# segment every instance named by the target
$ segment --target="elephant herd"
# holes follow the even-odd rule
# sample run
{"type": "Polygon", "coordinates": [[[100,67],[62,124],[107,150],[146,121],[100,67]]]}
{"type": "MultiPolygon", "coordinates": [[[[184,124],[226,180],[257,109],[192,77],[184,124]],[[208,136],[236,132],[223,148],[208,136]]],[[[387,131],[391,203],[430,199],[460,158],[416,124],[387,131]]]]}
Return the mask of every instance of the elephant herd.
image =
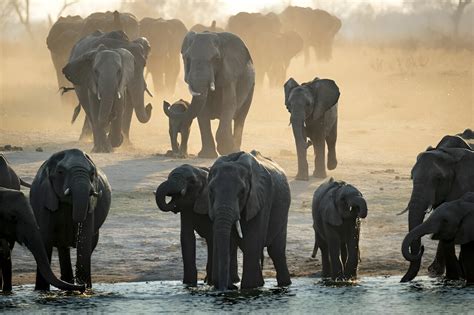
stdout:
{"type": "MultiPolygon", "coordinates": [[[[227,27],[223,29],[216,26],[215,20],[210,27],[198,24],[188,29],[179,19],[145,18],[139,21],[130,13],[109,12],[94,13],[83,19],[79,16],[61,17],[52,27],[47,38],[47,43],[56,71],[59,86],[63,93],[74,89],[78,103],[73,116],[73,123],[82,108],[85,112],[86,118],[80,139],[87,139],[92,134],[94,142],[92,152],[111,152],[114,147],[130,143],[129,134],[133,111],[141,123],[150,121],[152,104],[145,105],[144,93],[151,95],[145,80],[147,74],[151,74],[155,93],[161,96],[174,96],[181,65],[180,54],[184,65],[184,80],[193,99],[184,111],[164,111],[170,119],[170,125],[188,126],[197,118],[201,135],[202,147],[198,156],[208,158],[216,158],[218,154],[227,154],[239,151],[246,117],[252,102],[254,89],[261,86],[266,75],[271,87],[280,87],[287,76],[287,70],[292,59],[303,50],[308,59],[310,49],[314,48],[318,59],[326,60],[331,57],[332,42],[341,25],[340,20],[324,11],[290,6],[280,14],[270,13],[266,14],[241,12],[229,18],[227,27]],[[219,126],[214,139],[211,130],[212,119],[220,119],[219,126]]],[[[185,156],[187,152],[178,149],[176,137],[178,132],[175,127],[171,137],[172,153],[177,156],[185,156]]],[[[186,148],[189,134],[181,132],[182,147],[186,148]]]]}
{"type": "MultiPolygon", "coordinates": [[[[235,289],[239,281],[242,288],[254,288],[264,285],[262,273],[263,253],[265,247],[275,267],[278,286],[286,286],[291,284],[286,257],[286,244],[291,192],[285,172],[276,162],[254,150],[249,153],[239,152],[221,156],[208,168],[185,164],[175,168],[154,192],[156,204],[161,211],[180,214],[181,227],[180,238],[184,271],[183,284],[197,285],[196,250],[196,232],[206,240],[207,249],[206,282],[219,290],[235,289]],[[237,251],[239,247],[243,254],[242,276],[238,272],[237,251]]],[[[41,165],[31,185],[19,178],[4,157],[0,154],[0,252],[1,284],[4,291],[11,291],[12,264],[10,253],[15,242],[25,245],[32,252],[37,264],[36,290],[49,290],[50,285],[65,290],[83,290],[91,287],[91,257],[99,239],[99,230],[108,215],[111,203],[111,188],[105,175],[85,152],[75,149],[70,149],[55,153],[41,165]],[[60,263],[61,281],[51,272],[50,264],[53,247],[57,248],[60,263]],[[78,249],[75,276],[71,267],[70,248],[78,249]],[[20,190],[21,185],[30,187],[29,200],[20,190]]],[[[402,256],[411,263],[401,282],[410,281],[418,274],[424,249],[420,238],[431,233],[433,239],[439,241],[435,260],[428,270],[439,277],[446,272],[446,279],[465,279],[469,285],[474,282],[474,151],[460,136],[445,136],[436,147],[430,147],[419,155],[412,169],[413,191],[406,210],[409,214],[409,231],[402,243],[402,256]],[[455,245],[460,245],[460,253],[456,255],[455,245]],[[425,214],[431,211],[431,215],[423,222],[425,214]]],[[[334,280],[348,280],[356,278],[360,258],[359,241],[361,220],[367,216],[368,206],[363,194],[353,185],[331,178],[319,186],[314,193],[312,204],[313,227],[315,232],[313,258],[320,249],[322,260],[322,277],[329,277],[334,280]]]]}

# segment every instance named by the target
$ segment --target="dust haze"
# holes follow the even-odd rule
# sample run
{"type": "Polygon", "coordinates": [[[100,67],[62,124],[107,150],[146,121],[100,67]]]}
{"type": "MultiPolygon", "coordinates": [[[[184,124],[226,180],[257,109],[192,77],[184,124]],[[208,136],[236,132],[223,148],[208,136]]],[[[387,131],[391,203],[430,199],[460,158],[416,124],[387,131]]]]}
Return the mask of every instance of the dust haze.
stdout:
{"type": "MultiPolygon", "coordinates": [[[[337,147],[339,166],[327,175],[352,183],[362,191],[369,205],[369,214],[362,227],[360,273],[374,275],[401,274],[407,265],[400,253],[400,244],[407,230],[407,217],[395,215],[406,207],[411,189],[410,170],[418,153],[430,145],[435,145],[445,134],[455,134],[474,126],[473,79],[474,41],[473,36],[474,4],[467,7],[462,17],[457,35],[453,35],[452,16],[458,1],[404,2],[403,7],[387,7],[379,9],[368,2],[355,6],[342,1],[314,1],[312,7],[319,7],[341,18],[342,28],[336,36],[331,61],[321,62],[312,57],[310,64],[305,66],[302,54],[292,60],[287,75],[301,83],[317,77],[334,79],[341,90],[337,147]],[[374,253],[373,246],[382,249],[374,253]]],[[[168,121],[162,110],[163,97],[153,90],[154,97],[144,96],[153,106],[152,119],[144,125],[133,118],[130,135],[133,148],[121,147],[108,154],[92,154],[96,164],[104,169],[114,190],[114,201],[97,249],[92,259],[94,281],[180,279],[179,223],[176,216],[158,212],[151,193],[173,168],[184,163],[210,166],[214,161],[194,158],[173,160],[156,156],[171,148],[168,132],[168,121]]],[[[1,16],[0,85],[0,146],[8,144],[23,147],[23,151],[7,154],[18,174],[31,181],[42,162],[56,151],[77,147],[89,152],[93,143],[78,142],[84,117],[82,112],[73,126],[70,122],[74,107],[61,104],[54,67],[45,42],[49,26],[48,20],[31,22],[31,33],[27,32],[13,11],[9,16],[1,16]],[[44,152],[35,152],[40,146],[44,152]]],[[[248,151],[255,149],[272,158],[285,169],[292,189],[287,256],[292,275],[312,274],[320,270],[320,261],[309,259],[314,240],[311,213],[311,196],[322,180],[312,178],[309,182],[293,181],[297,168],[296,151],[288,113],[284,104],[283,88],[269,88],[266,78],[263,87],[256,89],[244,130],[242,149],[248,151]]],[[[132,12],[139,19],[146,16],[182,19],[188,28],[197,23],[208,25],[215,19],[219,27],[225,27],[228,13],[220,9],[222,1],[183,1],[128,1],[109,9],[132,12]]],[[[16,284],[34,281],[32,264],[27,251],[15,248],[14,253],[14,280],[16,284]]],[[[191,98],[183,79],[182,65],[175,94],[167,97],[167,101],[191,98]]],[[[196,155],[201,146],[198,124],[194,121],[187,151],[196,155]]],[[[206,259],[203,247],[198,244],[198,267],[201,273],[206,259]]],[[[434,244],[428,243],[424,263],[431,262],[434,252],[434,244]]],[[[263,10],[279,13],[286,6],[277,2],[263,10]]],[[[271,261],[267,260],[265,271],[272,275],[271,261]]],[[[64,14],[75,14],[74,6],[70,6],[64,14]]],[[[311,149],[307,156],[312,170],[312,153],[311,149]]],[[[148,75],[148,85],[151,90],[153,85],[148,75]]]]}

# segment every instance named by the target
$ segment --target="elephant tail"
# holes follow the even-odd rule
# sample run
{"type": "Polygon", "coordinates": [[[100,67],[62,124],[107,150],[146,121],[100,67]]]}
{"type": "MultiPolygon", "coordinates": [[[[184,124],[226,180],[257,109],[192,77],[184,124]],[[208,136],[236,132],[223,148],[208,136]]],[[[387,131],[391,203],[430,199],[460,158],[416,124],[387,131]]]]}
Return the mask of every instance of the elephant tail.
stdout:
{"type": "Polygon", "coordinates": [[[71,124],[75,124],[74,123],[78,116],[81,110],[81,105],[79,102],[78,105],[74,108],[73,115],[71,120],[71,124]]]}
{"type": "Polygon", "coordinates": [[[31,184],[27,182],[20,178],[20,182],[21,186],[28,187],[26,188],[31,188],[31,184]]]}

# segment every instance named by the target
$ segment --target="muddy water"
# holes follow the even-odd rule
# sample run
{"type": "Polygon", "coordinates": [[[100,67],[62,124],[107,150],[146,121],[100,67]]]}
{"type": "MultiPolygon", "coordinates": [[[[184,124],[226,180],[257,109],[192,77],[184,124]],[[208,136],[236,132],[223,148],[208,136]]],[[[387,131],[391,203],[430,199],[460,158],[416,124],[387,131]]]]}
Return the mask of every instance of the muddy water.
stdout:
{"type": "Polygon", "coordinates": [[[267,280],[265,287],[257,290],[219,293],[202,284],[194,288],[186,288],[178,281],[164,281],[106,284],[95,284],[92,291],[84,294],[66,293],[55,291],[47,293],[34,292],[32,285],[14,287],[14,294],[0,296],[0,309],[1,313],[76,312],[104,312],[135,313],[166,312],[179,313],[188,311],[209,313],[226,311],[275,313],[316,312],[324,314],[338,312],[373,314],[388,313],[392,314],[425,313],[450,313],[463,314],[474,313],[474,287],[466,287],[460,282],[447,282],[423,277],[409,284],[399,284],[400,277],[367,277],[353,283],[334,284],[313,278],[293,278],[293,285],[287,288],[277,288],[274,281],[267,280]]]}

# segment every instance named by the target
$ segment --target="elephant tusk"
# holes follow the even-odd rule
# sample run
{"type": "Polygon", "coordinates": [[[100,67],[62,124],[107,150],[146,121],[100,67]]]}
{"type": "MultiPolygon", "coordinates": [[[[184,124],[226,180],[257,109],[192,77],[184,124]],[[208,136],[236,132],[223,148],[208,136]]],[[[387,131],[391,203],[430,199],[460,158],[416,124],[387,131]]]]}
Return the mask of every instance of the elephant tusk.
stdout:
{"type": "Polygon", "coordinates": [[[186,188],[183,188],[180,192],[180,193],[183,197],[186,193],[186,188]]]}
{"type": "Polygon", "coordinates": [[[100,197],[102,194],[102,190],[98,191],[100,192],[92,191],[91,195],[95,197],[100,197]]]}
{"type": "Polygon", "coordinates": [[[65,189],[64,194],[66,196],[68,196],[70,193],[70,188],[69,187],[65,189]]]}
{"type": "Polygon", "coordinates": [[[147,87],[145,87],[145,90],[149,96],[153,98],[153,94],[151,93],[147,87]]]}
{"type": "Polygon", "coordinates": [[[240,220],[237,220],[235,224],[238,236],[239,236],[239,238],[243,239],[243,236],[240,223],[240,220]]]}
{"type": "Polygon", "coordinates": [[[119,92],[117,92],[117,95],[118,99],[121,99],[121,93],[119,92]]]}
{"type": "Polygon", "coordinates": [[[100,94],[98,91],[97,96],[97,98],[100,102],[101,98],[100,94]]]}
{"type": "Polygon", "coordinates": [[[210,84],[210,89],[211,91],[215,91],[215,84],[216,83],[212,82],[210,84]]]}
{"type": "Polygon", "coordinates": [[[402,211],[398,213],[397,214],[397,215],[401,215],[409,211],[409,208],[408,207],[402,211]]]}
{"type": "Polygon", "coordinates": [[[426,214],[430,213],[433,209],[433,206],[431,205],[429,206],[428,207],[425,211],[426,214]]]}
{"type": "Polygon", "coordinates": [[[199,96],[202,94],[197,92],[196,92],[192,90],[192,89],[188,84],[188,87],[189,91],[192,96],[199,96]]]}
{"type": "Polygon", "coordinates": [[[156,197],[156,191],[153,191],[153,193],[156,197]]]}

